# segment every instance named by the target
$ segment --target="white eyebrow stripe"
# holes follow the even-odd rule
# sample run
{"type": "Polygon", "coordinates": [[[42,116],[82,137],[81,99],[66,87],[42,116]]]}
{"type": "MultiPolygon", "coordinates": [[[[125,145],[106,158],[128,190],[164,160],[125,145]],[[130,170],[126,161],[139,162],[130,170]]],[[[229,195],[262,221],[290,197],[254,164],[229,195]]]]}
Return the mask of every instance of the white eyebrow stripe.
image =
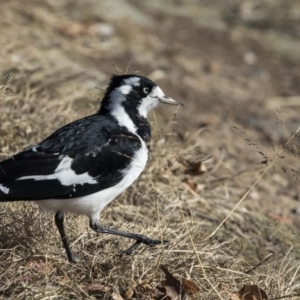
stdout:
{"type": "Polygon", "coordinates": [[[122,86],[118,88],[121,92],[124,96],[125,95],[129,94],[132,90],[132,86],[130,85],[122,85],[122,86]]]}
{"type": "Polygon", "coordinates": [[[138,77],[133,77],[125,79],[124,78],[123,82],[128,85],[135,86],[140,86],[140,78],[138,77]]]}

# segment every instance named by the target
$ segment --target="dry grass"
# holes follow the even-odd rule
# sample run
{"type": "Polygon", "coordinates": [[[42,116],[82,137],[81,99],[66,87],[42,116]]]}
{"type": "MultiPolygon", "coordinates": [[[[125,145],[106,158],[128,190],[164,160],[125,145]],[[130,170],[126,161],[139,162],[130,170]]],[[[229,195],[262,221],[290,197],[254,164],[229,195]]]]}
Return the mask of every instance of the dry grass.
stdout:
{"type": "MultiPolygon", "coordinates": [[[[187,53],[182,45],[170,44],[165,48],[161,33],[168,41],[167,29],[177,30],[178,22],[164,24],[160,32],[148,25],[128,22],[124,25],[121,19],[106,20],[104,14],[97,18],[112,25],[115,31],[113,35],[100,40],[88,31],[90,25],[99,21],[92,12],[80,4],[47,0],[42,3],[34,1],[26,6],[17,1],[7,2],[1,0],[0,25],[6,30],[1,30],[0,51],[0,65],[2,73],[0,88],[0,160],[4,159],[48,136],[52,131],[73,120],[95,112],[98,107],[102,91],[94,88],[105,88],[115,63],[126,68],[131,55],[135,57],[139,68],[166,87],[170,94],[187,105],[178,111],[156,113],[151,116],[153,135],[152,155],[148,166],[137,182],[100,215],[101,224],[171,241],[168,245],[150,249],[142,245],[133,256],[119,258],[119,253],[132,243],[127,239],[106,235],[98,235],[90,231],[86,217],[67,215],[66,229],[74,252],[78,254],[80,262],[69,266],[51,214],[41,212],[31,203],[2,203],[0,213],[0,294],[2,298],[23,299],[115,299],[119,293],[124,299],[161,299],[157,288],[164,277],[158,266],[163,263],[175,276],[191,279],[201,288],[195,299],[231,299],[231,295],[245,284],[256,284],[268,294],[270,299],[300,299],[299,270],[300,247],[297,220],[288,212],[294,207],[293,196],[300,190],[294,176],[299,168],[299,136],[295,136],[285,147],[292,129],[289,121],[298,116],[297,108],[277,113],[279,126],[274,130],[266,123],[259,127],[259,118],[268,107],[265,98],[278,99],[270,92],[280,88],[275,78],[265,81],[264,77],[253,77],[249,84],[245,65],[234,66],[222,61],[221,52],[231,51],[232,47],[228,41],[221,42],[223,50],[214,49],[218,62],[205,62],[206,57],[195,60],[193,49],[199,46],[190,44],[187,53]],[[72,38],[66,34],[66,26],[72,22],[85,24],[72,38]],[[245,131],[239,128],[250,126],[252,113],[257,115],[257,123],[245,131]],[[239,116],[250,99],[251,103],[244,116],[248,123],[241,120],[239,116]],[[83,19],[76,19],[76,12],[80,8],[83,19]],[[238,123],[234,130],[228,116],[238,123]],[[198,72],[203,63],[205,73],[198,72]],[[253,93],[257,89],[261,92],[258,97],[253,93]],[[160,58],[152,60],[152,52],[160,58]],[[282,146],[269,147],[275,142],[282,146]],[[267,160],[267,165],[256,164],[267,160]]],[[[265,59],[266,69],[276,67],[278,63],[265,59]]],[[[263,115],[265,120],[274,118],[276,124],[276,114],[263,115]]],[[[200,46],[207,47],[214,42],[208,39],[207,45],[202,41],[200,46]]],[[[248,40],[238,40],[237,44],[242,43],[246,47],[248,40]]],[[[87,7],[95,5],[95,1],[89,0],[87,7]]],[[[154,18],[161,16],[157,13],[149,13],[154,18]]],[[[261,56],[269,54],[261,50],[261,56]]],[[[284,59],[281,66],[284,74],[284,59]]]]}

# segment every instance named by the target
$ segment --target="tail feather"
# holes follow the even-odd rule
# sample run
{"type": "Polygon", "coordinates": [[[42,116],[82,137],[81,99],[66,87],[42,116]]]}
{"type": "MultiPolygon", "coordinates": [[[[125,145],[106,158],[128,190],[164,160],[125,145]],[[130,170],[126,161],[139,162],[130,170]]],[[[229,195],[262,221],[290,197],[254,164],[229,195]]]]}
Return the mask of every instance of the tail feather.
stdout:
{"type": "Polygon", "coordinates": [[[72,195],[72,186],[62,186],[59,181],[55,180],[37,181],[31,179],[26,180],[8,181],[0,184],[0,202],[21,201],[46,200],[48,199],[61,198],[61,199],[68,198],[71,193],[72,195]]]}
{"type": "Polygon", "coordinates": [[[57,180],[52,180],[36,181],[32,179],[24,180],[19,178],[35,175],[36,176],[53,174],[55,169],[60,161],[58,154],[52,154],[33,152],[31,150],[27,150],[16,155],[4,161],[0,162],[0,202],[12,201],[43,200],[58,196],[65,193],[69,195],[70,191],[70,187],[66,188],[60,186],[57,182],[57,180]]]}

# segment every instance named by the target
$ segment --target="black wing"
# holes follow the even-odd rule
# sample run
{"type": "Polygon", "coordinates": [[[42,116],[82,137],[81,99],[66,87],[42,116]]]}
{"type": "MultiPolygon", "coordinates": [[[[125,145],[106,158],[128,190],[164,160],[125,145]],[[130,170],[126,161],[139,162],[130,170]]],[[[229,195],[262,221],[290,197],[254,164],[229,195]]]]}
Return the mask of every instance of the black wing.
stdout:
{"type": "Polygon", "coordinates": [[[18,154],[0,163],[0,201],[35,200],[74,198],[91,194],[112,186],[121,181],[124,176],[123,170],[129,166],[136,151],[142,146],[138,137],[119,127],[114,120],[104,116],[94,115],[66,125],[54,133],[41,143],[18,154]]]}

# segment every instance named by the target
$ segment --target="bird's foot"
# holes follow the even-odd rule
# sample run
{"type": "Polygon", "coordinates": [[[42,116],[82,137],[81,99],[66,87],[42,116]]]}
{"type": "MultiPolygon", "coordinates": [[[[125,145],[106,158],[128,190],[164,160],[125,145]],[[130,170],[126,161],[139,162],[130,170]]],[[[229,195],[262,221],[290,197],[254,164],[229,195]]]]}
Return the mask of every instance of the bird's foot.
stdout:
{"type": "Polygon", "coordinates": [[[73,252],[70,257],[68,254],[68,259],[69,263],[74,264],[78,263],[79,262],[83,259],[83,256],[79,254],[75,253],[77,254],[73,254],[73,252]]]}
{"type": "MultiPolygon", "coordinates": [[[[158,245],[162,243],[161,240],[154,240],[147,237],[143,237],[143,238],[138,240],[131,246],[127,249],[123,250],[120,255],[121,257],[125,254],[127,255],[131,255],[138,247],[140,244],[144,244],[150,247],[155,247],[153,246],[158,245]]],[[[169,241],[163,240],[163,244],[167,244],[168,242],[169,241]]]]}

